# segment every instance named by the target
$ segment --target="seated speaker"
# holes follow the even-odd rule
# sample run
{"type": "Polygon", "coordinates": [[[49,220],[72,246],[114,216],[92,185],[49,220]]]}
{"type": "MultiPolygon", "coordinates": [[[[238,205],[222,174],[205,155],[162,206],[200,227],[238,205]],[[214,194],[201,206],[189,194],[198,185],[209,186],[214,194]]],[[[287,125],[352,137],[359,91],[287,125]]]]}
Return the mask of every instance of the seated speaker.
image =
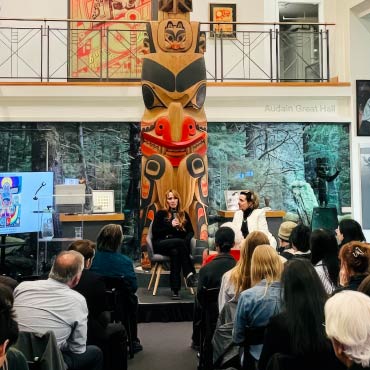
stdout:
{"type": "Polygon", "coordinates": [[[331,208],[330,208],[317,207],[313,209],[311,225],[311,229],[313,230],[322,228],[334,231],[338,226],[337,209],[333,207],[331,208]]]}

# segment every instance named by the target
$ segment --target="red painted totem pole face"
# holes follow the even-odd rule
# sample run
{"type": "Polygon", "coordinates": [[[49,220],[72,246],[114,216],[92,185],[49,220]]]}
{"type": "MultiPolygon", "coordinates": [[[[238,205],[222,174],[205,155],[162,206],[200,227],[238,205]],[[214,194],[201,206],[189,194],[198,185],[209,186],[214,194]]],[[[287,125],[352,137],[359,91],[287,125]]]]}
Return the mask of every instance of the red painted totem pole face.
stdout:
{"type": "Polygon", "coordinates": [[[198,59],[177,74],[163,66],[151,61],[143,64],[150,64],[156,71],[156,76],[162,76],[154,81],[146,80],[143,84],[143,95],[146,108],[142,121],[142,149],[143,155],[148,156],[158,153],[166,156],[174,167],[178,166],[180,161],[188,154],[195,153],[206,155],[206,119],[203,107],[206,87],[202,80],[195,82],[189,78],[189,74],[194,74],[196,67],[200,60],[198,59]],[[179,93],[178,88],[187,90],[179,93]]]}

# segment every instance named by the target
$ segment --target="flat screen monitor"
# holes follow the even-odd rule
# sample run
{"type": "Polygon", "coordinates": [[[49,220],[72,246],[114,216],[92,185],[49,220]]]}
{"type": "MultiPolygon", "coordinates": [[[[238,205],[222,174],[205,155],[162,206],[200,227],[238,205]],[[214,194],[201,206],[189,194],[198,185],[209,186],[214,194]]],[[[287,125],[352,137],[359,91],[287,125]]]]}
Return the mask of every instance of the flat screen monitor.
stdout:
{"type": "Polygon", "coordinates": [[[39,206],[38,197],[49,198],[52,207],[53,183],[53,172],[0,172],[0,235],[30,232],[35,232],[39,230],[39,218],[37,214],[39,206]]]}
{"type": "Polygon", "coordinates": [[[86,186],[83,184],[74,185],[66,184],[55,185],[55,205],[85,205],[85,194],[86,186]]]}

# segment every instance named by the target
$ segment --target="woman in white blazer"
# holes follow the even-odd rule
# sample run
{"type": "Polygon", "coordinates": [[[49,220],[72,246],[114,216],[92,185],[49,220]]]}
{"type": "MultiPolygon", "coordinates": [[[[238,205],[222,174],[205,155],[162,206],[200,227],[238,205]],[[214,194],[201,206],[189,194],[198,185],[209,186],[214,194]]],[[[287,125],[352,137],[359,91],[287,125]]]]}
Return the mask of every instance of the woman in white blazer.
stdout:
{"type": "Polygon", "coordinates": [[[240,192],[238,204],[239,210],[235,212],[234,216],[233,221],[237,229],[241,230],[244,238],[251,232],[255,231],[259,231],[264,232],[267,236],[269,240],[271,246],[275,248],[277,244],[275,239],[269,231],[267,222],[265,214],[265,210],[259,208],[259,199],[258,195],[254,192],[249,190],[240,192]]]}

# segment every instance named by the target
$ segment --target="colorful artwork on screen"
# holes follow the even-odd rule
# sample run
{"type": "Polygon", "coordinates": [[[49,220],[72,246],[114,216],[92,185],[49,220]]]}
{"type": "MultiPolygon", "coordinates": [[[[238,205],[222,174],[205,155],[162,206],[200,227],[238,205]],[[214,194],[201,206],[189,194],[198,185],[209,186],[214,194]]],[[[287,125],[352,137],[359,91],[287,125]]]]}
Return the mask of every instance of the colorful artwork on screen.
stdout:
{"type": "Polygon", "coordinates": [[[121,79],[140,78],[141,72],[141,60],[143,52],[142,48],[145,24],[135,23],[119,23],[114,21],[129,21],[133,22],[151,19],[152,0],[70,0],[70,19],[76,19],[70,25],[70,56],[69,79],[121,79]]]}
{"type": "Polygon", "coordinates": [[[22,189],[22,177],[15,176],[17,177],[0,177],[0,229],[4,228],[15,227],[20,226],[20,212],[21,208],[20,204],[20,200],[22,189]]]}

